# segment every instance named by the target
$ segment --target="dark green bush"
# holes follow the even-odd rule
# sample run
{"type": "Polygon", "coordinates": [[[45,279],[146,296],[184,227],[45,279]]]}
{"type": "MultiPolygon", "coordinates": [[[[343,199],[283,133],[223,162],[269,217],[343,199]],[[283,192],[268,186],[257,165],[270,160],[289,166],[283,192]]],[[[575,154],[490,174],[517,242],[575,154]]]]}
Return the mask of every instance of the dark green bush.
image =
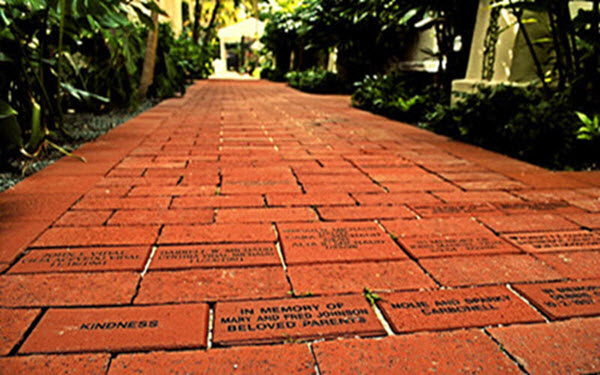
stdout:
{"type": "Polygon", "coordinates": [[[277,69],[269,68],[263,68],[261,69],[260,78],[276,82],[285,82],[286,80],[285,73],[282,71],[277,69]]]}
{"type": "Polygon", "coordinates": [[[342,80],[336,73],[331,72],[320,69],[313,69],[315,70],[300,71],[302,72],[295,71],[287,73],[285,77],[290,85],[291,86],[299,90],[312,93],[333,94],[350,93],[350,85],[342,80]]]}
{"type": "Polygon", "coordinates": [[[422,73],[413,72],[409,73],[394,73],[387,75],[365,77],[362,81],[355,84],[356,89],[352,96],[352,102],[353,106],[386,116],[397,120],[414,123],[423,121],[427,113],[432,110],[436,104],[447,100],[443,92],[433,85],[433,75],[422,73]]]}
{"type": "Polygon", "coordinates": [[[431,130],[524,160],[551,169],[574,169],[597,168],[600,163],[598,151],[600,147],[600,139],[590,140],[577,139],[577,133],[582,124],[575,113],[576,108],[568,93],[556,93],[548,98],[537,88],[519,88],[507,86],[500,86],[493,88],[482,86],[476,94],[468,95],[453,107],[440,106],[429,116],[430,121],[427,127],[431,130]]]}

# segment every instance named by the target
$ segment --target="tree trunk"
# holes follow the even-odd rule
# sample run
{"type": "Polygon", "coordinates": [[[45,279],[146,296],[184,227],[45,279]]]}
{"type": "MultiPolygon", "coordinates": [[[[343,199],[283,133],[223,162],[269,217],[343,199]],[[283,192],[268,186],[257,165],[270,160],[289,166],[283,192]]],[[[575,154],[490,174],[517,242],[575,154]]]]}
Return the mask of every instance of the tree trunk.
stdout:
{"type": "Polygon", "coordinates": [[[147,95],[149,87],[151,86],[153,82],[156,59],[156,54],[158,39],[158,12],[152,12],[153,29],[149,31],[147,38],[146,48],[140,84],[138,93],[140,100],[144,99],[147,95]]]}
{"type": "Polygon", "coordinates": [[[202,2],[199,0],[195,0],[194,13],[193,34],[193,39],[197,44],[198,40],[199,42],[201,25],[200,23],[202,15],[202,2]]]}
{"type": "Polygon", "coordinates": [[[209,23],[206,28],[205,30],[205,34],[203,40],[203,46],[206,46],[210,40],[212,36],[214,25],[215,27],[216,18],[221,4],[221,0],[216,0],[215,5],[213,9],[209,23]]]}

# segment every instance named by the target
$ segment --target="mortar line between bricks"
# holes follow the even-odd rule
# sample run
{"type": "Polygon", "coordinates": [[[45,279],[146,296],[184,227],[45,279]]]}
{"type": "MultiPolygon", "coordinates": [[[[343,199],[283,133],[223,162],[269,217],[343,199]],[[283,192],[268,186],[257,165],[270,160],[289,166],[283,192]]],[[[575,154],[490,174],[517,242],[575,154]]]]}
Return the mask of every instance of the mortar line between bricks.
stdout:
{"type": "Polygon", "coordinates": [[[384,227],[379,220],[374,220],[377,224],[388,236],[392,237],[393,242],[406,254],[408,258],[414,262],[424,273],[427,276],[441,289],[445,289],[445,286],[441,283],[424,267],[419,263],[418,259],[413,256],[401,246],[395,238],[384,227]]]}
{"type": "Polygon", "coordinates": [[[522,300],[533,309],[539,313],[544,319],[546,323],[550,323],[550,319],[545,315],[543,311],[539,309],[533,304],[524,296],[519,293],[518,291],[513,288],[511,284],[506,284],[506,287],[513,293],[522,300]]]}
{"type": "Polygon", "coordinates": [[[209,303],[209,318],[207,324],[208,325],[207,330],[207,349],[209,349],[213,347],[213,342],[214,332],[215,322],[216,302],[212,303],[209,303]]]}
{"type": "Polygon", "coordinates": [[[394,336],[396,335],[390,325],[385,316],[377,304],[378,303],[373,303],[372,302],[371,307],[375,313],[375,314],[382,325],[388,336],[394,336]]]}
{"type": "Polygon", "coordinates": [[[22,346],[28,338],[38,325],[39,323],[45,315],[49,308],[50,307],[42,307],[40,312],[35,318],[27,329],[23,334],[19,341],[15,344],[7,356],[13,356],[17,355],[22,346]]]}
{"type": "Polygon", "coordinates": [[[109,357],[108,363],[107,363],[105,375],[108,375],[110,371],[110,368],[114,359],[116,358],[118,354],[116,353],[111,353],[109,357]]]}
{"type": "Polygon", "coordinates": [[[300,188],[303,194],[306,194],[306,191],[295,170],[292,168],[288,166],[291,172],[295,179],[297,184],[300,188]]]}
{"type": "Polygon", "coordinates": [[[518,360],[518,359],[514,356],[506,349],[505,349],[504,345],[500,342],[484,328],[480,330],[493,341],[498,347],[501,352],[520,369],[524,374],[528,375],[530,374],[525,368],[518,360]]]}
{"type": "Polygon", "coordinates": [[[316,375],[320,375],[322,374],[318,361],[316,354],[313,347],[313,342],[310,342],[307,344],[310,351],[314,360],[314,367],[316,375]]]}
{"type": "Polygon", "coordinates": [[[351,160],[344,158],[344,160],[346,160],[356,169],[376,185],[380,187],[384,190],[386,194],[390,192],[389,189],[380,182],[376,180],[369,175],[352,160],[351,160]]]}

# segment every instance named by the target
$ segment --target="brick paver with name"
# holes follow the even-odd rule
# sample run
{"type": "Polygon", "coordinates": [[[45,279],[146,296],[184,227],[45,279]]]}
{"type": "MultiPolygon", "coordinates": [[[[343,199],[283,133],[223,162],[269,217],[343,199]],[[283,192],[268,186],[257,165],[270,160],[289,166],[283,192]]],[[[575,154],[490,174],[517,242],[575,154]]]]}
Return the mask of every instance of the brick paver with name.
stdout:
{"type": "Polygon", "coordinates": [[[597,172],[553,172],[401,123],[350,108],[348,96],[305,95],[280,84],[260,82],[209,81],[192,84],[184,97],[169,99],[74,152],[88,159],[88,164],[66,157],[0,194],[0,374],[71,373],[112,374],[162,372],[237,374],[472,373],[499,374],[600,373],[600,179],[597,172]]]}

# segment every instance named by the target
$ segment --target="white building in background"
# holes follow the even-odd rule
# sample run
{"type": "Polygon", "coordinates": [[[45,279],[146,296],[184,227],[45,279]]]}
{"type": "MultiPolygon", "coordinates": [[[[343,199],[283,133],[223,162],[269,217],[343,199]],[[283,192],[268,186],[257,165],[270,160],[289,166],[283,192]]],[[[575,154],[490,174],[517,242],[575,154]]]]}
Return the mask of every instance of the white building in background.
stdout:
{"type": "MultiPolygon", "coordinates": [[[[487,32],[492,16],[491,0],[480,0],[470,53],[466,76],[462,79],[453,81],[452,90],[456,92],[473,92],[476,86],[483,85],[497,85],[501,84],[528,85],[538,79],[534,60],[525,40],[524,36],[515,16],[507,9],[500,10],[498,20],[498,26],[501,31],[498,36],[495,48],[495,56],[493,60],[493,68],[484,74],[484,60],[486,37],[487,32]]],[[[530,16],[525,18],[536,18],[536,22],[525,24],[527,32],[533,41],[546,37],[550,37],[548,20],[547,15],[529,12],[530,16]]],[[[576,16],[580,9],[592,9],[592,1],[570,1],[569,5],[572,17],[576,16]]],[[[537,48],[536,53],[545,70],[550,67],[545,63],[550,55],[541,48],[537,48]]]]}

